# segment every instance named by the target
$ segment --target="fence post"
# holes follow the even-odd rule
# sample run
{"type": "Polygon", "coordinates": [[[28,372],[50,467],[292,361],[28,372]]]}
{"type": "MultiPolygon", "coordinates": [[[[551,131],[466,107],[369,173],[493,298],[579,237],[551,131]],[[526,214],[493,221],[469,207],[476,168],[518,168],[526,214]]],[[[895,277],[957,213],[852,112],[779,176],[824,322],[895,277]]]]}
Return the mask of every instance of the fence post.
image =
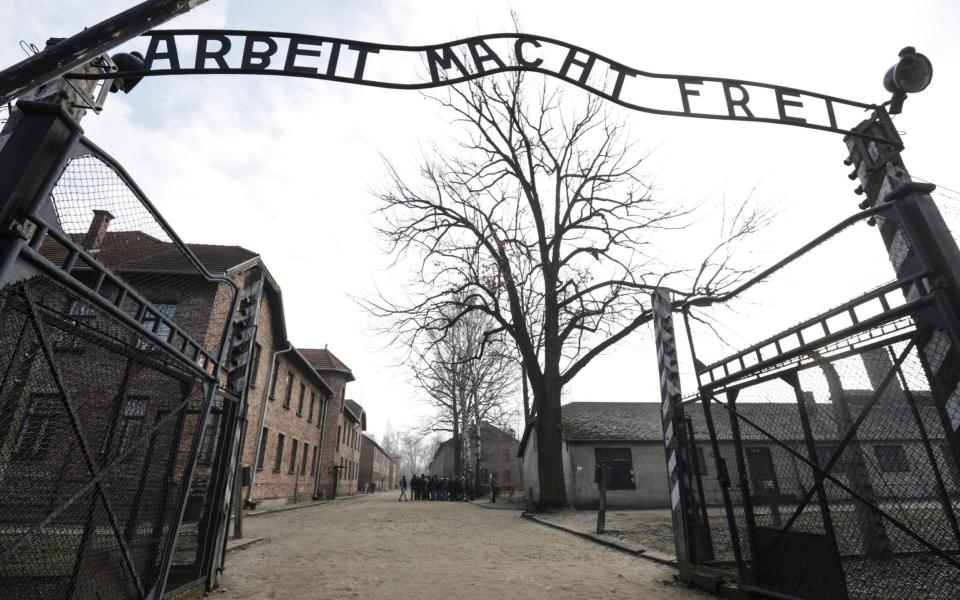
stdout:
{"type": "Polygon", "coordinates": [[[711,553],[708,544],[698,544],[698,531],[705,531],[709,542],[709,529],[706,523],[699,527],[700,511],[692,477],[692,461],[689,452],[680,385],[676,343],[672,318],[672,307],[670,293],[657,289],[651,295],[653,320],[661,387],[661,409],[669,490],[678,569],[682,579],[687,579],[690,565],[700,562],[711,553]]]}
{"type": "MultiPolygon", "coordinates": [[[[47,201],[49,192],[53,187],[75,144],[82,134],[79,122],[86,112],[85,105],[89,104],[95,81],[69,82],[60,78],[25,94],[11,110],[0,134],[0,286],[10,283],[12,269],[17,257],[32,235],[35,226],[26,219],[23,213],[32,206],[47,201]]],[[[78,72],[94,72],[95,67],[78,68],[78,72]]]]}
{"type": "Polygon", "coordinates": [[[913,314],[920,334],[917,353],[926,373],[956,464],[960,465],[960,420],[950,416],[960,414],[960,370],[956,367],[960,359],[960,250],[930,194],[937,186],[913,181],[901,158],[902,142],[886,110],[878,106],[871,117],[854,128],[855,132],[874,136],[890,141],[886,144],[852,135],[844,138],[849,154],[844,164],[855,167],[850,179],[859,179],[860,185],[854,192],[865,195],[861,208],[893,204],[892,209],[877,224],[897,277],[929,270],[937,274],[927,282],[936,303],[913,314]]]}
{"type": "Polygon", "coordinates": [[[599,487],[599,497],[597,519],[596,533],[600,534],[604,533],[605,529],[606,501],[607,489],[609,481],[610,467],[605,464],[601,464],[596,467],[597,471],[597,476],[599,487]]]}

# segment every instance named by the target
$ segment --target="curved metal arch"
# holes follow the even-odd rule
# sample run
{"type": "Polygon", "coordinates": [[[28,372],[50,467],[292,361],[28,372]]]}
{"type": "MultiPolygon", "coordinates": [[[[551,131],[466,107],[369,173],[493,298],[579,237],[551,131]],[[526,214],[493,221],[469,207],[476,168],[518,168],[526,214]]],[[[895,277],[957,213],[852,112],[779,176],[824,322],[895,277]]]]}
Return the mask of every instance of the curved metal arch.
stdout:
{"type": "MultiPolygon", "coordinates": [[[[422,90],[457,84],[496,74],[511,72],[533,72],[559,79],[626,108],[650,114],[719,120],[771,123],[831,132],[896,145],[894,141],[837,126],[834,106],[873,112],[878,105],[787,86],[720,77],[658,73],[629,67],[604,55],[551,37],[522,33],[498,33],[473,36],[442,43],[419,45],[376,44],[344,38],[267,31],[183,29],[152,30],[142,36],[150,40],[144,69],[67,76],[76,79],[120,79],[169,75],[250,74],[309,78],[391,89],[422,90]],[[677,81],[684,110],[665,109],[629,101],[621,97],[619,85],[612,92],[589,85],[584,76],[570,77],[566,75],[567,66],[560,69],[546,68],[541,60],[527,60],[517,56],[508,61],[497,54],[497,65],[490,68],[474,64],[457,65],[458,75],[438,77],[435,69],[428,80],[401,82],[363,78],[365,62],[383,51],[417,55],[434,69],[437,61],[449,62],[449,53],[457,47],[490,50],[486,43],[493,40],[511,40],[517,46],[527,43],[551,45],[586,60],[604,65],[622,81],[626,76],[677,81]],[[332,44],[334,60],[342,47],[362,52],[362,60],[353,76],[337,75],[335,67],[324,71],[284,65],[280,68],[270,65],[270,58],[278,54],[275,46],[264,63],[257,66],[229,66],[221,53],[215,67],[201,66],[177,67],[151,68],[152,57],[162,40],[170,51],[170,40],[187,36],[206,36],[210,39],[240,37],[249,40],[269,41],[276,46],[276,40],[294,41],[311,45],[332,44]],[[749,110],[738,113],[733,106],[743,107],[750,100],[727,99],[728,114],[691,111],[683,87],[687,84],[720,84],[726,93],[735,88],[744,93],[744,86],[773,92],[778,103],[798,107],[782,96],[801,96],[822,102],[829,118],[830,124],[813,123],[801,118],[787,116],[782,106],[778,117],[753,115],[749,110]]],[[[163,54],[157,60],[166,60],[163,54]]]]}

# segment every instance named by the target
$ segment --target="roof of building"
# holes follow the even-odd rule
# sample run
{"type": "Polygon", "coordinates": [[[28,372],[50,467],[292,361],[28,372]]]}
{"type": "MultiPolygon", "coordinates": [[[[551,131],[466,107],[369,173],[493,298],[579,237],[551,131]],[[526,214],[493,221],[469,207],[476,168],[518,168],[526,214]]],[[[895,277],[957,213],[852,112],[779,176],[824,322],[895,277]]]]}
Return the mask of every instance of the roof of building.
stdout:
{"type": "Polygon", "coordinates": [[[361,424],[361,429],[366,431],[366,417],[364,409],[358,403],[351,399],[344,399],[344,405],[343,403],[344,410],[358,422],[361,424]]]}
{"type": "MultiPolygon", "coordinates": [[[[362,443],[372,444],[383,455],[389,459],[393,460],[393,457],[385,451],[383,447],[370,435],[366,433],[362,433],[362,443]]],[[[361,453],[363,450],[361,447],[361,453]]]]}
{"type": "MultiPolygon", "coordinates": [[[[617,402],[573,402],[561,407],[561,426],[564,440],[571,443],[611,441],[622,442],[663,442],[661,403],[617,402]]],[[[796,403],[790,402],[742,402],[737,405],[741,437],[744,441],[760,441],[769,439],[752,423],[782,440],[801,441],[804,437],[796,403]]],[[[858,438],[863,441],[900,440],[920,439],[912,412],[906,402],[893,404],[886,398],[875,406],[858,430],[858,438]]],[[[807,404],[813,438],[819,442],[839,439],[837,407],[831,402],[814,403],[811,398],[807,404]]],[[[931,438],[942,437],[943,429],[937,412],[930,402],[930,393],[914,392],[923,423],[931,438]]],[[[719,440],[732,440],[729,411],[718,403],[713,403],[711,413],[719,440]]],[[[686,405],[685,415],[690,417],[697,439],[709,439],[704,412],[700,403],[686,405]]],[[[873,393],[868,390],[846,390],[845,395],[854,418],[859,415],[864,404],[873,393]]],[[[519,450],[521,456],[536,422],[533,418],[526,426],[519,450]]]]}
{"type": "Polygon", "coordinates": [[[326,348],[321,349],[301,349],[302,353],[318,372],[333,372],[345,374],[347,381],[354,381],[355,379],[351,369],[342,361],[326,348]]]}
{"type": "MultiPolygon", "coordinates": [[[[516,437],[512,429],[504,430],[486,421],[481,421],[481,439],[483,440],[485,436],[492,433],[501,437],[505,437],[516,442],[516,437]]],[[[452,437],[441,442],[437,447],[431,461],[435,460],[442,449],[454,442],[452,437]]],[[[469,435],[473,435],[473,427],[468,428],[469,435]]]]}
{"type": "Polygon", "coordinates": [[[333,389],[323,378],[318,372],[313,369],[310,363],[302,354],[299,350],[291,345],[292,351],[288,353],[292,360],[298,363],[304,370],[309,372],[316,383],[328,394],[333,395],[334,393],[333,389]]]}
{"type": "Polygon", "coordinates": [[[433,456],[430,461],[431,463],[437,459],[437,457],[443,448],[446,446],[452,445],[453,441],[452,437],[438,444],[436,448],[433,456]]]}
{"type": "Polygon", "coordinates": [[[574,402],[561,407],[562,418],[562,428],[564,439],[571,441],[584,440],[648,440],[661,439],[663,435],[660,413],[660,403],[592,402],[574,402]]]}
{"type": "MultiPolygon", "coordinates": [[[[162,240],[141,231],[116,231],[106,233],[99,247],[93,254],[105,265],[116,272],[197,273],[197,269],[180,247],[172,242],[162,240]]],[[[212,273],[222,273],[257,256],[256,252],[234,245],[190,244],[186,245],[206,269],[212,273]]],[[[39,251],[53,263],[62,263],[67,257],[67,249],[57,243],[52,243],[49,237],[39,251]]],[[[82,242],[86,234],[71,234],[76,241],[82,242]]],[[[78,265],[78,269],[82,270],[82,265],[78,265]]]]}

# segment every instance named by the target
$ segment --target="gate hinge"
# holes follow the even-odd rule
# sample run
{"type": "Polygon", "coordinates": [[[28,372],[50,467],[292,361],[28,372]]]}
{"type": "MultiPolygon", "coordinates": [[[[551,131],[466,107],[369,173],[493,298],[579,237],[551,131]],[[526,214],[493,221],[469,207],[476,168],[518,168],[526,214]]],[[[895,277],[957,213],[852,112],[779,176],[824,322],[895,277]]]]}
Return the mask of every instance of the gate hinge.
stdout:
{"type": "Polygon", "coordinates": [[[6,233],[12,235],[19,237],[28,242],[33,236],[36,231],[37,227],[36,223],[26,217],[22,221],[12,220],[10,222],[6,233]]]}

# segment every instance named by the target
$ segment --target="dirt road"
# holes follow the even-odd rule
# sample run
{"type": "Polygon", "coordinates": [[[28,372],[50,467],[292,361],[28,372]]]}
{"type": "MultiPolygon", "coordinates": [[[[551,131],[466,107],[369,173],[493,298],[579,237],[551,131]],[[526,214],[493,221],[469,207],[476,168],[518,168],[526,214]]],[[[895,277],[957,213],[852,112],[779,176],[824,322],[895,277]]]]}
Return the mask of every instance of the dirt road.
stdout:
{"type": "Polygon", "coordinates": [[[594,544],[521,518],[518,511],[485,509],[464,502],[397,502],[393,492],[382,492],[371,496],[246,519],[244,525],[246,536],[266,538],[261,542],[229,553],[224,580],[225,593],[214,595],[226,599],[365,599],[430,600],[434,599],[501,600],[630,598],[648,600],[709,598],[673,585],[671,569],[594,544]]]}

